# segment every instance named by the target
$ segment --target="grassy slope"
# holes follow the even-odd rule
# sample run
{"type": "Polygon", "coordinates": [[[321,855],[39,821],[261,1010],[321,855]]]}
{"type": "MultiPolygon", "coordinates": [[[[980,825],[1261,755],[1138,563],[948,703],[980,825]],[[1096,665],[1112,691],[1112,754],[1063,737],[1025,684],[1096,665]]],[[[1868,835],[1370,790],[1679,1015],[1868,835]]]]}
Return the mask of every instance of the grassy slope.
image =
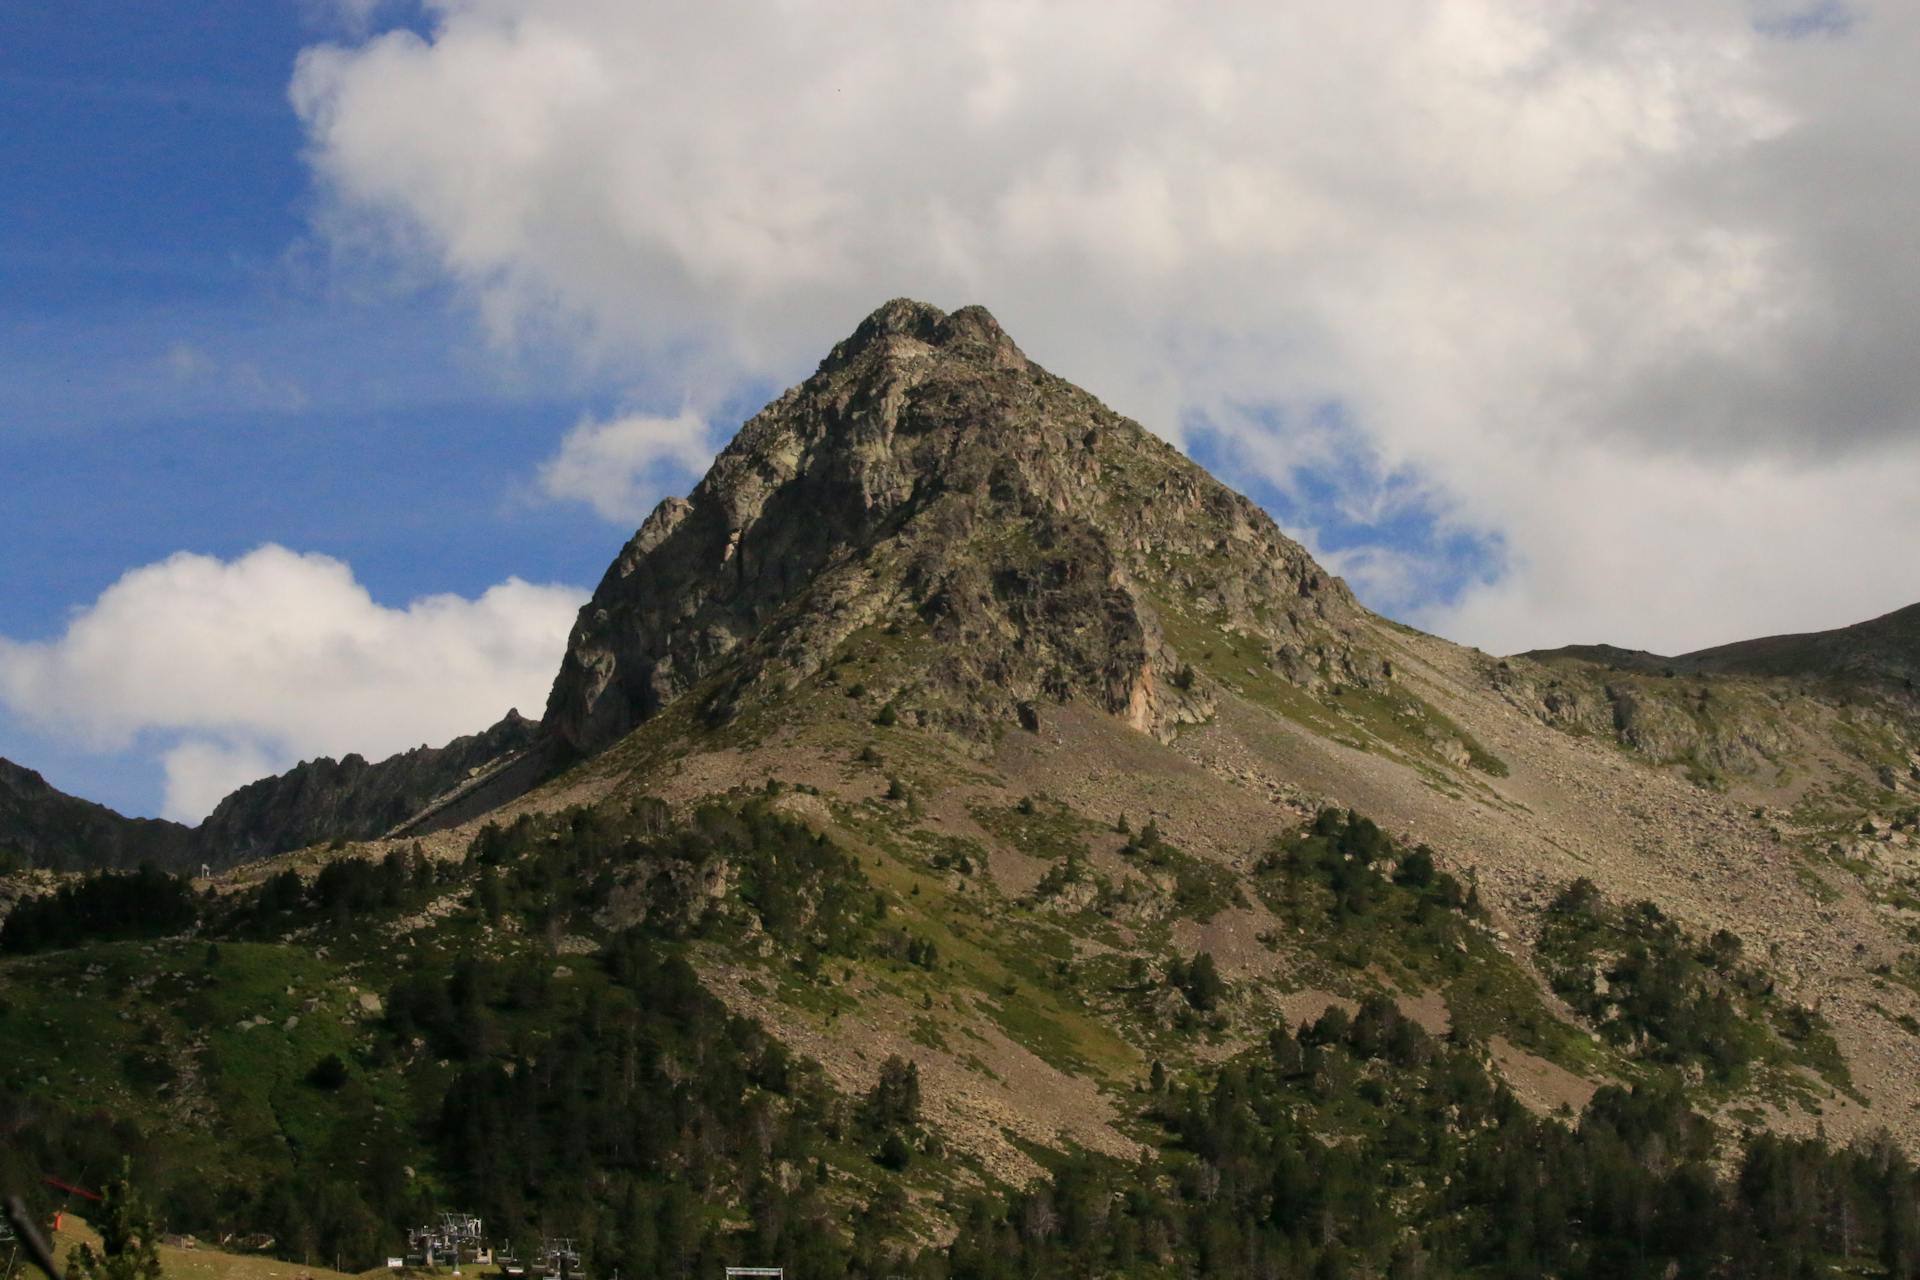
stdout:
{"type": "MultiPolygon", "coordinates": [[[[362,1273],[339,1272],[319,1266],[298,1264],[256,1254],[233,1253],[195,1243],[193,1248],[164,1244],[158,1247],[163,1274],[171,1280],[357,1280],[357,1276],[371,1280],[391,1274],[383,1267],[362,1273]]],[[[48,1239],[57,1259],[64,1262],[69,1250],[83,1244],[98,1250],[100,1238],[81,1216],[67,1213],[58,1232],[48,1239]]]]}
{"type": "MultiPolygon", "coordinates": [[[[863,1087],[884,1050],[941,1052],[984,1081],[1065,1106],[1085,1105],[1073,1086],[1090,1081],[1111,1106],[1116,1130],[1137,1133],[1138,1087],[1156,1059],[1180,1076],[1260,1038],[1276,1018],[1383,991],[1410,1002],[1436,995],[1452,1027],[1480,1042],[1501,1040],[1579,1077],[1633,1080],[1672,1068],[1599,1042],[1557,1002],[1489,921],[1468,918],[1453,934],[1425,936],[1393,912],[1341,922],[1289,912],[1250,860],[1286,827],[1277,819],[1236,865],[1165,842],[1144,851],[1113,829],[1114,815],[1028,792],[1001,756],[914,729],[916,710],[891,696],[919,652],[917,635],[875,627],[854,634],[836,665],[724,726],[701,722],[693,695],[618,748],[557,783],[554,792],[662,793],[679,805],[775,774],[824,791],[808,818],[851,853],[886,906],[888,930],[934,946],[932,963],[878,950],[802,974],[785,954],[737,938],[701,944],[708,974],[752,993],[772,1028],[802,1043],[837,1040],[859,1052],[835,1076],[849,1093],[863,1087]],[[1228,963],[1229,993],[1218,1009],[1192,1010],[1165,977],[1229,920],[1258,937],[1258,947],[1228,963]],[[1046,1070],[1016,1078],[995,1035],[1030,1053],[1046,1070]],[[996,870],[1009,860],[1033,871],[1024,886],[996,870]]],[[[351,1159],[378,1133],[417,1130],[449,1072],[430,1061],[359,1071],[339,1095],[321,1093],[305,1076],[328,1053],[366,1056],[378,1023],[359,996],[384,991],[419,959],[440,967],[461,950],[539,955],[545,941],[488,932],[471,912],[456,911],[415,928],[364,934],[345,953],[314,937],[223,945],[211,967],[201,940],[106,945],[0,964],[0,1024],[14,1053],[0,1081],[82,1107],[140,1116],[169,1139],[179,1164],[268,1170],[317,1151],[351,1159]]],[[[1396,762],[1447,795],[1481,795],[1506,764],[1418,694],[1296,687],[1273,675],[1241,636],[1167,609],[1168,637],[1203,680],[1302,729],[1396,762]]],[[[914,1176],[921,1195],[1027,1168],[974,1133],[963,1138],[952,1174],[914,1176]]],[[[1747,1113],[1758,1102],[1818,1108],[1821,1090],[1725,1090],[1725,1105],[1747,1113]]],[[[569,1003],[603,980],[591,964],[576,964],[555,997],[569,1003]]],[[[446,1173],[422,1159],[418,1171],[427,1196],[446,1173]]],[[[1033,1134],[1002,1134],[1000,1146],[1030,1151],[1033,1134]]],[[[1088,1136],[1063,1128],[1052,1141],[1070,1148],[1088,1136]]]]}
{"type": "MultiPolygon", "coordinates": [[[[1030,797],[991,759],[908,727],[916,708],[899,704],[892,726],[874,723],[916,650],[912,634],[871,629],[853,636],[827,674],[800,682],[776,716],[746,717],[718,731],[728,751],[742,751],[742,780],[770,761],[810,761],[803,775],[816,785],[870,797],[897,780],[898,798],[836,801],[821,828],[854,845],[897,921],[936,944],[941,960],[933,972],[896,960],[862,960],[839,970],[835,996],[777,980],[759,988],[779,994],[770,1015],[788,1028],[872,1039],[871,1058],[898,1041],[840,1018],[853,993],[883,994],[913,1013],[911,1039],[924,1046],[965,1047],[988,1022],[1066,1077],[1091,1079],[1123,1101],[1155,1058],[1186,1071],[1260,1035],[1282,1007],[1298,1009],[1300,996],[1354,999],[1382,989],[1413,1001],[1426,991],[1439,995],[1455,1027],[1481,1041],[1500,1039],[1579,1077],[1630,1080],[1668,1069],[1609,1049],[1542,989],[1539,978],[1486,923],[1473,923],[1441,951],[1405,936],[1391,918],[1351,923],[1340,931],[1281,925],[1258,881],[1167,846],[1173,856],[1220,881],[1215,891],[1182,899],[1175,876],[1137,856],[1116,856],[1111,816],[1076,811],[1058,799],[1030,797]],[[1166,993],[1165,968],[1192,955],[1182,942],[1236,897],[1269,922],[1261,943],[1272,959],[1236,981],[1227,1007],[1204,1018],[1188,1017],[1166,993]],[[1032,861],[1043,883],[1022,893],[998,882],[985,868],[1010,852],[1032,861]],[[961,811],[972,819],[964,837],[954,831],[961,811]],[[954,869],[965,854],[973,874],[954,869]]],[[[1415,692],[1299,688],[1272,674],[1246,638],[1167,609],[1161,623],[1201,677],[1299,726],[1412,768],[1448,794],[1479,793],[1506,765],[1415,692]]],[[[713,739],[707,728],[667,718],[587,770],[627,774],[626,786],[664,785],[713,739]]],[[[1831,1091],[1816,1079],[1723,1090],[1728,1105],[1762,1101],[1815,1108],[1831,1091]]],[[[754,969],[753,957],[730,956],[723,963],[754,969]]]]}

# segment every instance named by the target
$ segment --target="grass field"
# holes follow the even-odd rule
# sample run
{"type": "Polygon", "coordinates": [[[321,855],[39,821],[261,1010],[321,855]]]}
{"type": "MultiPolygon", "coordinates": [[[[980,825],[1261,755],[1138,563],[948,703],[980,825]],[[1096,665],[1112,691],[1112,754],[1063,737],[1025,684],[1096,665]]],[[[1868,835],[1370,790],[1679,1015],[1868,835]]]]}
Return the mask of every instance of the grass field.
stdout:
{"type": "MultiPolygon", "coordinates": [[[[229,1253],[207,1247],[185,1248],[162,1244],[159,1251],[163,1274],[169,1280],[353,1280],[352,1275],[317,1266],[303,1266],[259,1255],[229,1253]]],[[[64,1264],[69,1250],[81,1244],[99,1248],[99,1237],[84,1220],[69,1213],[63,1220],[62,1229],[49,1240],[57,1260],[64,1264]]],[[[389,1272],[382,1268],[363,1273],[367,1278],[388,1276],[389,1272]]]]}

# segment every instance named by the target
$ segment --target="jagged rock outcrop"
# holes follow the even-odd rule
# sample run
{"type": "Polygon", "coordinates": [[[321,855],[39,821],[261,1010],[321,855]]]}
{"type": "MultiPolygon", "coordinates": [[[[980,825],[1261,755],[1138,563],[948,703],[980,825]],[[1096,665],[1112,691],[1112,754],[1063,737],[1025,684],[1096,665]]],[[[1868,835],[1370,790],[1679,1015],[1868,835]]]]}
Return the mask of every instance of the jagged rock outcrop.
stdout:
{"type": "Polygon", "coordinates": [[[537,724],[514,711],[481,733],[462,737],[438,748],[424,746],[373,763],[354,753],[337,760],[325,757],[302,763],[285,773],[248,784],[227,796],[192,834],[205,861],[228,865],[335,839],[367,839],[385,835],[490,766],[527,749],[535,740],[537,724]]]}
{"type": "Polygon", "coordinates": [[[1209,689],[1180,664],[1167,636],[1169,602],[1260,640],[1270,666],[1297,683],[1385,681],[1386,669],[1352,640],[1359,609],[1343,582],[1326,574],[1261,511],[1142,428],[1030,361],[981,307],[951,313],[899,299],[879,308],[824,360],[815,375],[748,421],[689,498],[663,501],[620,554],[579,616],[543,725],[568,751],[599,751],[703,682],[702,712],[724,721],[757,686],[787,687],[828,665],[843,642],[866,627],[926,634],[936,659],[894,690],[940,727],[978,738],[1040,717],[1043,705],[1083,698],[1155,736],[1210,713],[1209,689]]]}

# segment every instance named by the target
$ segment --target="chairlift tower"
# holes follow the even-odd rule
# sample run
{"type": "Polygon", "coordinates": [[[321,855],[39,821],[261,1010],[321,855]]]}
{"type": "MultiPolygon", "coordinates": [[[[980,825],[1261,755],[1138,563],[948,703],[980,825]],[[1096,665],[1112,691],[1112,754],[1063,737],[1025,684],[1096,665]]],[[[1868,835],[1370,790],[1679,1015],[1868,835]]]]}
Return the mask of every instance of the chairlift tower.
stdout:
{"type": "Polygon", "coordinates": [[[546,1238],[543,1242],[529,1274],[544,1280],[581,1280],[581,1253],[575,1241],[569,1238],[546,1238]]]}
{"type": "Polygon", "coordinates": [[[408,1231],[409,1259],[419,1258],[419,1265],[431,1268],[441,1259],[451,1259],[453,1273],[459,1274],[463,1253],[469,1261],[481,1261],[486,1250],[483,1219],[464,1213],[442,1212],[436,1221],[408,1231]]]}

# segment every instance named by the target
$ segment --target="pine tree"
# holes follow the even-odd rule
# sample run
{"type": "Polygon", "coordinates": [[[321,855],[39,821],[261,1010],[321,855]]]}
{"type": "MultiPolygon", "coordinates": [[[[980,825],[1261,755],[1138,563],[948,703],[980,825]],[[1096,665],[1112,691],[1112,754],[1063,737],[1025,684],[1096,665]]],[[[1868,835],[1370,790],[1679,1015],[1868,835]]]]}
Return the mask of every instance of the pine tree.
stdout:
{"type": "Polygon", "coordinates": [[[1203,951],[1197,954],[1187,970],[1184,983],[1180,984],[1190,1004],[1199,1011],[1210,1012],[1217,1008],[1227,991],[1225,982],[1219,975],[1211,953],[1203,951]]]}
{"type": "Polygon", "coordinates": [[[68,1280],[159,1280],[161,1270],[157,1247],[159,1233],[148,1206],[131,1185],[131,1160],[123,1160],[122,1176],[105,1189],[98,1229],[102,1241],[99,1254],[88,1244],[77,1245],[68,1253],[68,1280]]]}

